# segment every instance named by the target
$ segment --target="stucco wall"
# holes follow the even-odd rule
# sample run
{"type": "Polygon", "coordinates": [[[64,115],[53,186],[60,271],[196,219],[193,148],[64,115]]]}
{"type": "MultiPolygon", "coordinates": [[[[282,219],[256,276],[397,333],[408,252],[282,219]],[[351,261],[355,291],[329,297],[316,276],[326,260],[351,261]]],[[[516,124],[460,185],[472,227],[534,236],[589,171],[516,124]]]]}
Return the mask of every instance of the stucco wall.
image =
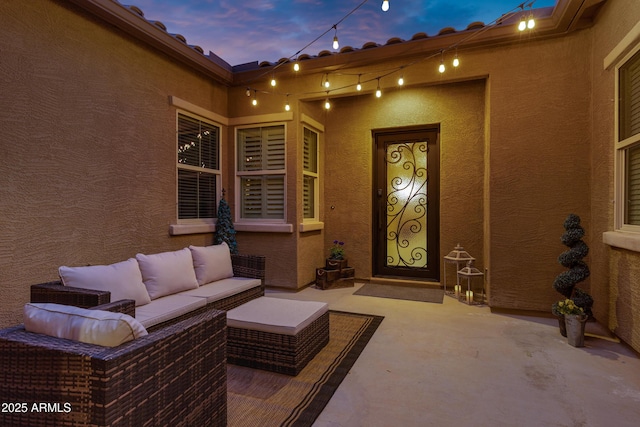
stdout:
{"type": "MultiPolygon", "coordinates": [[[[334,99],[332,109],[326,113],[325,216],[325,247],[329,246],[334,239],[342,240],[351,266],[355,268],[357,277],[369,278],[372,274],[373,244],[372,227],[373,149],[372,130],[417,125],[440,124],[440,253],[437,262],[460,242],[477,260],[477,267],[483,269],[483,207],[484,99],[485,90],[484,79],[462,83],[423,87],[410,87],[399,90],[388,89],[379,100],[371,92],[360,96],[334,99]]],[[[450,282],[455,281],[452,268],[450,282]]]]}
{"type": "Polygon", "coordinates": [[[169,236],[169,225],[176,222],[175,167],[176,160],[175,139],[176,113],[168,98],[172,95],[222,115],[226,114],[227,96],[226,89],[156,53],[63,3],[35,0],[27,2],[0,1],[0,143],[2,148],[0,198],[0,285],[2,289],[0,324],[5,326],[22,321],[22,307],[29,299],[29,285],[56,279],[58,266],[109,263],[127,259],[139,252],[150,253],[181,248],[191,244],[211,244],[211,235],[169,236]]]}
{"type": "Polygon", "coordinates": [[[602,243],[602,233],[614,230],[614,148],[615,106],[614,102],[615,90],[615,64],[608,68],[604,69],[604,59],[623,39],[640,20],[640,6],[636,0],[617,0],[607,2],[601,11],[592,32],[593,42],[593,73],[592,92],[593,106],[592,167],[591,188],[592,218],[591,231],[594,237],[591,247],[592,294],[595,300],[594,309],[595,316],[635,349],[640,351],[640,289],[640,253],[608,246],[602,243]]]}

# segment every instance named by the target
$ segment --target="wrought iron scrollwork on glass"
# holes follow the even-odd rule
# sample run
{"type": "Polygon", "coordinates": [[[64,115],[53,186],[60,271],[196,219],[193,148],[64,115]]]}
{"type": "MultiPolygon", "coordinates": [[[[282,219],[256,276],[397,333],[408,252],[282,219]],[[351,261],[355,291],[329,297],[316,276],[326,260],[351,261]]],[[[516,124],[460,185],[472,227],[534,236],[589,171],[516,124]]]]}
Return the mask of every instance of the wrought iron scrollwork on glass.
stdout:
{"type": "Polygon", "coordinates": [[[387,266],[396,267],[404,267],[423,268],[428,266],[428,255],[426,246],[428,197],[427,193],[428,173],[427,166],[428,146],[426,142],[408,142],[389,144],[386,149],[387,181],[386,213],[387,225],[386,229],[387,249],[387,266]]]}

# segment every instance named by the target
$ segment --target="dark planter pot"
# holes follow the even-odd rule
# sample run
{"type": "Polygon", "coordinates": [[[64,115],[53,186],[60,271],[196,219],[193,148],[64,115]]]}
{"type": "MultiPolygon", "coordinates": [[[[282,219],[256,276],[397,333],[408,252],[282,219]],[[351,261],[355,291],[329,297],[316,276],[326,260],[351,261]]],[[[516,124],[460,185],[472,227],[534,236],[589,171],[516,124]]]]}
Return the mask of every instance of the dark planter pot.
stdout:
{"type": "Polygon", "coordinates": [[[556,317],[558,318],[560,332],[563,337],[567,337],[566,325],[564,315],[560,315],[556,317]]]}

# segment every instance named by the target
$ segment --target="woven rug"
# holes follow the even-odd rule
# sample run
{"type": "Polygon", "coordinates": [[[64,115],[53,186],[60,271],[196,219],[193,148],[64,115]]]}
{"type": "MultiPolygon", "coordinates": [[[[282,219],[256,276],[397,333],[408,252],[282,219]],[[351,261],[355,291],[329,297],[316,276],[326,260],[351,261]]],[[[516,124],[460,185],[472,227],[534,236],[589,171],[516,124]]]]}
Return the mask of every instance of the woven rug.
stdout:
{"type": "Polygon", "coordinates": [[[328,402],[359,356],[382,321],[383,317],[378,316],[334,311],[330,311],[330,341],[296,377],[228,364],[228,426],[235,427],[254,426],[258,427],[281,426],[311,426],[328,402]]]}
{"type": "Polygon", "coordinates": [[[407,286],[393,285],[387,285],[367,283],[354,293],[354,295],[369,296],[387,298],[435,303],[443,304],[444,290],[435,288],[424,288],[407,286]]]}

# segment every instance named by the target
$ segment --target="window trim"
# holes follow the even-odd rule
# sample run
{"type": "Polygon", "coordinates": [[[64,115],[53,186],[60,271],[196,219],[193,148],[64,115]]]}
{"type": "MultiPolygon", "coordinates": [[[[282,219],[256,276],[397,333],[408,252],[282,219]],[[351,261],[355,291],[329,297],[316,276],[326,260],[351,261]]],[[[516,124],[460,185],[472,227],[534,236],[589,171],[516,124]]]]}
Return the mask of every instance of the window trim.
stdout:
{"type": "Polygon", "coordinates": [[[302,139],[301,137],[302,145],[303,163],[301,168],[302,170],[302,184],[301,188],[302,196],[302,205],[303,209],[302,216],[302,223],[315,223],[319,222],[319,184],[321,167],[320,160],[320,132],[308,125],[303,123],[302,126],[302,139]],[[304,135],[306,129],[312,132],[316,135],[316,172],[308,171],[304,169],[304,135]],[[304,179],[308,176],[314,178],[313,201],[313,217],[307,219],[304,215],[304,179]]]}
{"type": "MultiPolygon", "coordinates": [[[[190,166],[185,166],[181,167],[178,161],[178,153],[175,149],[176,181],[175,180],[176,196],[175,212],[177,225],[191,226],[189,227],[175,228],[170,226],[170,231],[174,231],[180,234],[191,234],[186,230],[212,229],[213,232],[218,218],[179,218],[179,211],[178,184],[179,176],[178,171],[181,169],[185,170],[200,171],[201,168],[190,166]],[[198,227],[199,225],[208,227],[198,227]]],[[[221,124],[212,120],[189,111],[178,108],[176,111],[175,119],[176,139],[179,122],[179,115],[181,114],[200,121],[203,121],[218,128],[218,169],[212,169],[208,168],[206,173],[216,175],[216,207],[220,201],[223,184],[222,181],[222,154],[223,128],[221,124]]]]}
{"type": "Polygon", "coordinates": [[[633,251],[640,252],[640,226],[624,224],[625,206],[624,202],[625,192],[625,148],[640,142],[640,135],[635,135],[619,142],[619,91],[620,87],[619,76],[619,71],[640,49],[640,23],[637,23],[632,29],[612,50],[604,59],[603,63],[605,71],[613,68],[614,74],[614,136],[613,140],[614,158],[614,231],[603,232],[603,242],[608,245],[633,251]]]}

